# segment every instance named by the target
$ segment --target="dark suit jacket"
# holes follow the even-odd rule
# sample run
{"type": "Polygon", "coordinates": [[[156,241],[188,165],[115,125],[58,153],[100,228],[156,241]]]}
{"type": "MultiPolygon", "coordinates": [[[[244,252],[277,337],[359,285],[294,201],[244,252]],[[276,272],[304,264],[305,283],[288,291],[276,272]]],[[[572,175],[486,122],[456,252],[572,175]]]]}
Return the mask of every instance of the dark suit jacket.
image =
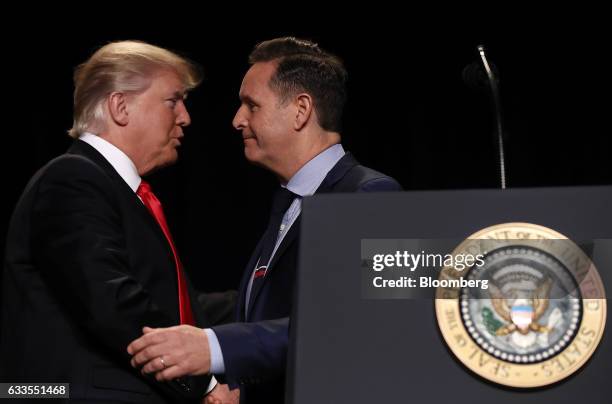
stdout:
{"type": "MultiPolygon", "coordinates": [[[[172,251],[158,224],[136,195],[107,161],[89,145],[77,139],[67,153],[51,161],[31,179],[19,201],[11,221],[7,238],[2,301],[3,320],[0,353],[0,380],[14,382],[69,382],[71,398],[89,401],[102,400],[141,403],[195,402],[202,398],[209,381],[209,377],[187,378],[168,383],[157,383],[153,378],[146,378],[131,368],[126,348],[130,342],[141,335],[142,326],[167,327],[179,324],[176,270],[172,251]]],[[[198,308],[194,290],[189,285],[194,315],[199,326],[210,326],[198,308]]]]}
{"type": "MultiPolygon", "coordinates": [[[[247,316],[245,319],[245,295],[249,279],[259,256],[262,245],[262,241],[257,245],[245,270],[239,292],[236,318],[240,323],[213,327],[222,349],[226,371],[223,379],[232,387],[241,386],[241,401],[252,403],[281,403],[284,399],[284,381],[288,340],[289,317],[292,305],[298,253],[299,217],[286,235],[274,255],[260,289],[251,299],[247,316]]],[[[400,191],[401,187],[394,179],[359,164],[348,152],[330,171],[315,193],[340,192],[400,191]]]]}

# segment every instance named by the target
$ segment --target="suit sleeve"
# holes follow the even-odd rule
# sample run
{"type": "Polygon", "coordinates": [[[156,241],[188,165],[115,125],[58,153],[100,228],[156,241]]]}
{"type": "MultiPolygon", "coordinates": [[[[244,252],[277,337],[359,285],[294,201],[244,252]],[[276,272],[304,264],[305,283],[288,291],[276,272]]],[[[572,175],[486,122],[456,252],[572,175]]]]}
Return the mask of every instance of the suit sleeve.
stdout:
{"type": "Polygon", "coordinates": [[[222,325],[212,328],[216,335],[221,347],[225,369],[224,381],[232,388],[245,384],[256,384],[284,377],[289,337],[289,325],[290,319],[286,317],[280,319],[263,321],[252,323],[238,323],[222,325]]]}
{"type": "Polygon", "coordinates": [[[142,335],[141,326],[165,327],[174,325],[172,319],[163,313],[147,291],[131,274],[121,217],[116,207],[118,202],[113,199],[115,194],[111,179],[96,166],[80,157],[73,156],[55,161],[48,169],[39,184],[31,215],[32,247],[35,259],[41,263],[40,267],[45,281],[75,318],[75,322],[93,338],[104,345],[128,367],[130,357],[126,350],[128,343],[142,335]]]}
{"type": "MultiPolygon", "coordinates": [[[[250,323],[238,323],[224,325],[212,328],[216,335],[221,348],[225,370],[224,380],[233,388],[241,384],[255,384],[267,381],[271,379],[284,377],[289,339],[289,332],[290,318],[286,318],[250,323]]],[[[402,187],[396,180],[387,176],[378,176],[361,183],[356,192],[374,192],[401,191],[402,187]]]]}

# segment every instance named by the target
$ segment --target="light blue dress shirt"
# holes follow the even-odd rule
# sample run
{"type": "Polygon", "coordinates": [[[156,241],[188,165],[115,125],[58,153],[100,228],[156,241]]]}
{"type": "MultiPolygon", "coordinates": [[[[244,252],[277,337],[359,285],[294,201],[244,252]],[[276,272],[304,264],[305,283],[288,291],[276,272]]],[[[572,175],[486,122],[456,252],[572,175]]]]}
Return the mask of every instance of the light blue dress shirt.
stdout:
{"type": "MultiPolygon", "coordinates": [[[[277,249],[293,224],[301,212],[301,205],[303,197],[313,195],[330,171],[345,154],[342,145],[336,144],[323,151],[298,170],[286,185],[281,185],[297,195],[283,217],[275,247],[269,261],[272,260],[277,249]]],[[[221,374],[225,373],[225,365],[223,359],[223,355],[216,335],[212,329],[204,329],[208,337],[211,357],[211,373],[216,374],[221,374]]],[[[245,316],[248,311],[250,294],[253,278],[251,275],[246,293],[245,316]]],[[[259,266],[257,264],[253,271],[259,266]]]]}

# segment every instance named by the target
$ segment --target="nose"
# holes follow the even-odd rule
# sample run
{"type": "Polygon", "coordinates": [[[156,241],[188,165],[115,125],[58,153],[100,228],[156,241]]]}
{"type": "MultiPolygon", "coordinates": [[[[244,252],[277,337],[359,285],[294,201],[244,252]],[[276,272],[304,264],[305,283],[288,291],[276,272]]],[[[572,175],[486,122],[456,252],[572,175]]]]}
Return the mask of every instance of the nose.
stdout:
{"type": "Polygon", "coordinates": [[[185,105],[181,100],[179,103],[181,105],[176,105],[179,110],[177,116],[177,125],[183,127],[189,126],[191,122],[190,116],[185,105]]]}
{"type": "Polygon", "coordinates": [[[244,112],[245,105],[241,105],[237,111],[233,119],[232,124],[235,129],[240,130],[244,129],[247,125],[247,122],[246,115],[244,112]]]}

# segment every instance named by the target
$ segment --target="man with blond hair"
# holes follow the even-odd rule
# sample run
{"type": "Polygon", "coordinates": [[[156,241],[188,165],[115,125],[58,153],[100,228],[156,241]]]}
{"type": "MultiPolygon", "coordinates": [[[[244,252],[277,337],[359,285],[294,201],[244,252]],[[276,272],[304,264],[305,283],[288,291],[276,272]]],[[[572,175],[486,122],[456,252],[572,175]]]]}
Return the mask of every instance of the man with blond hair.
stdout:
{"type": "Polygon", "coordinates": [[[165,49],[141,42],[123,41],[103,46],[75,70],[74,124],[69,134],[75,139],[67,153],[49,162],[29,182],[15,209],[8,231],[4,271],[3,316],[0,359],[0,381],[14,383],[70,383],[70,402],[109,402],[164,403],[199,402],[214,384],[209,376],[187,377],[162,383],[131,368],[126,346],[141,334],[143,325],[164,327],[182,324],[205,327],[212,323],[196,306],[195,293],[186,277],[160,202],[142,176],[175,162],[185,127],[191,123],[184,101],[187,92],[197,86],[200,80],[198,69],[189,61],[165,49]]]}

